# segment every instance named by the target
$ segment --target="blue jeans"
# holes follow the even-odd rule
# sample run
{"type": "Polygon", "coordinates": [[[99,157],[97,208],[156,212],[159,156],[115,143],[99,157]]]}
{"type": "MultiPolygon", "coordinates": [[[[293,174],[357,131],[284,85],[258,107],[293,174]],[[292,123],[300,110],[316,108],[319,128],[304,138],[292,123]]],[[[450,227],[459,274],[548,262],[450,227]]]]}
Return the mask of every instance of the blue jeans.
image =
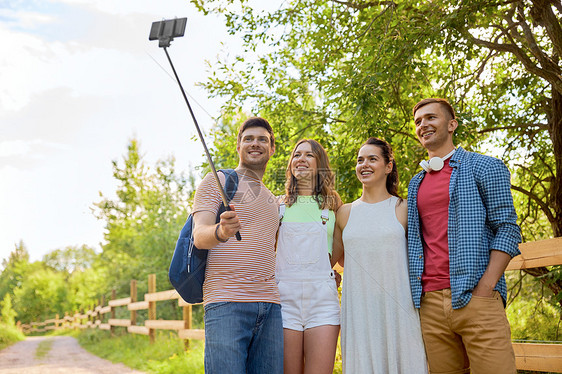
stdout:
{"type": "Polygon", "coordinates": [[[225,374],[229,373],[236,374],[283,374],[283,331],[280,305],[266,302],[219,302],[207,304],[205,308],[205,356],[204,361],[206,374],[225,374]]]}

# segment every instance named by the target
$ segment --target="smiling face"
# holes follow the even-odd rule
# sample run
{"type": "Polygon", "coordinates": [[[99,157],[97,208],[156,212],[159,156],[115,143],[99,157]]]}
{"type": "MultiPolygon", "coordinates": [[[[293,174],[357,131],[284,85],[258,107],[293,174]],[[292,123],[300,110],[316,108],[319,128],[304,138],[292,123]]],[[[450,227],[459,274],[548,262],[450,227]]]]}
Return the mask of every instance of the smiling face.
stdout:
{"type": "Polygon", "coordinates": [[[308,181],[312,184],[313,179],[316,174],[317,170],[317,161],[312,149],[311,143],[305,141],[301,143],[296,147],[294,151],[290,162],[291,166],[291,173],[299,182],[308,181]]]}
{"type": "Polygon", "coordinates": [[[454,147],[452,138],[454,131],[458,125],[457,121],[451,117],[451,116],[440,103],[430,103],[419,108],[414,114],[415,130],[417,137],[423,147],[427,149],[430,156],[443,156],[454,147]]]}
{"type": "Polygon", "coordinates": [[[241,167],[258,171],[264,171],[268,161],[275,149],[271,144],[270,136],[267,130],[262,127],[249,127],[241,134],[240,139],[237,145],[237,151],[239,154],[239,162],[241,167]]]}
{"type": "Polygon", "coordinates": [[[375,185],[381,183],[384,185],[386,184],[387,175],[392,171],[393,165],[391,162],[386,162],[382,154],[381,148],[375,145],[369,144],[365,144],[360,149],[358,153],[356,168],[356,176],[363,185],[375,185]]]}

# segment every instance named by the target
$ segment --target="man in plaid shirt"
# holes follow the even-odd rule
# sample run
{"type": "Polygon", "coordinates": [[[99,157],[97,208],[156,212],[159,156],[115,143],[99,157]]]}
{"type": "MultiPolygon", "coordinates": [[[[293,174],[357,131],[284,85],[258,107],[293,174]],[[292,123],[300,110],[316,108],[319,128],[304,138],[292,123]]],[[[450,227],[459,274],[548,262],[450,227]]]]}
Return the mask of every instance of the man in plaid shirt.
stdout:
{"type": "Polygon", "coordinates": [[[454,147],[453,134],[458,125],[453,108],[445,99],[423,99],[413,107],[416,134],[431,160],[420,163],[423,170],[411,179],[408,191],[408,243],[410,279],[414,304],[419,310],[430,373],[516,373],[515,360],[511,342],[510,327],[504,310],[507,291],[503,274],[511,258],[519,254],[518,244],[521,238],[510,189],[510,172],[501,160],[454,147]]]}

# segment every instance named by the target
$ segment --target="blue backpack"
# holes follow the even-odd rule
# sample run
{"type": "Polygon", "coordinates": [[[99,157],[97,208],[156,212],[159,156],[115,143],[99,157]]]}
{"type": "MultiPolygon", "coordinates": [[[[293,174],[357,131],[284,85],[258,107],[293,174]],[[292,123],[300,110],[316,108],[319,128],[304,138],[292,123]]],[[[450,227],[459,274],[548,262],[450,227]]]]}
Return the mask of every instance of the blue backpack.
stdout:
{"type": "MultiPolygon", "coordinates": [[[[181,231],[176,244],[169,270],[169,280],[182,298],[187,302],[192,304],[201,303],[203,300],[203,285],[205,278],[206,263],[208,254],[208,250],[195,248],[193,237],[193,221],[192,214],[189,214],[188,218],[181,231]]],[[[232,169],[222,169],[218,171],[225,175],[225,192],[229,202],[234,196],[238,187],[238,174],[232,169]]],[[[216,217],[217,224],[220,220],[220,214],[226,210],[225,206],[222,202],[216,217]]]]}

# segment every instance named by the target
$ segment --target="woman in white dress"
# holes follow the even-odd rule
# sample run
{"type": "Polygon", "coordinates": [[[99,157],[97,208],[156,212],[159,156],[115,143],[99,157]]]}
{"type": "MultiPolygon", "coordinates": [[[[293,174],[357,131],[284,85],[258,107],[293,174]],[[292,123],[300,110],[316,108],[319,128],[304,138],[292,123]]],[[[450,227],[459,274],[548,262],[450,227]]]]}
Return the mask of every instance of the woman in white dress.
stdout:
{"type": "Polygon", "coordinates": [[[370,137],[359,149],[356,166],[356,175],[363,187],[362,196],[351,204],[345,204],[338,210],[335,230],[333,259],[338,259],[344,267],[342,293],[342,325],[341,338],[343,369],[344,373],[379,374],[392,373],[427,374],[427,366],[418,313],[413,304],[409,282],[406,235],[407,229],[407,203],[397,195],[398,175],[391,147],[386,141],[370,137]]]}
{"type": "Polygon", "coordinates": [[[333,372],[337,341],[340,328],[340,308],[337,288],[330,260],[335,222],[335,212],[341,204],[341,200],[334,188],[334,174],[330,168],[327,153],[317,141],[305,138],[297,143],[291,155],[286,172],[286,193],[281,204],[281,209],[284,213],[279,231],[276,260],[276,275],[281,301],[284,332],[284,373],[329,374],[333,372]]]}

